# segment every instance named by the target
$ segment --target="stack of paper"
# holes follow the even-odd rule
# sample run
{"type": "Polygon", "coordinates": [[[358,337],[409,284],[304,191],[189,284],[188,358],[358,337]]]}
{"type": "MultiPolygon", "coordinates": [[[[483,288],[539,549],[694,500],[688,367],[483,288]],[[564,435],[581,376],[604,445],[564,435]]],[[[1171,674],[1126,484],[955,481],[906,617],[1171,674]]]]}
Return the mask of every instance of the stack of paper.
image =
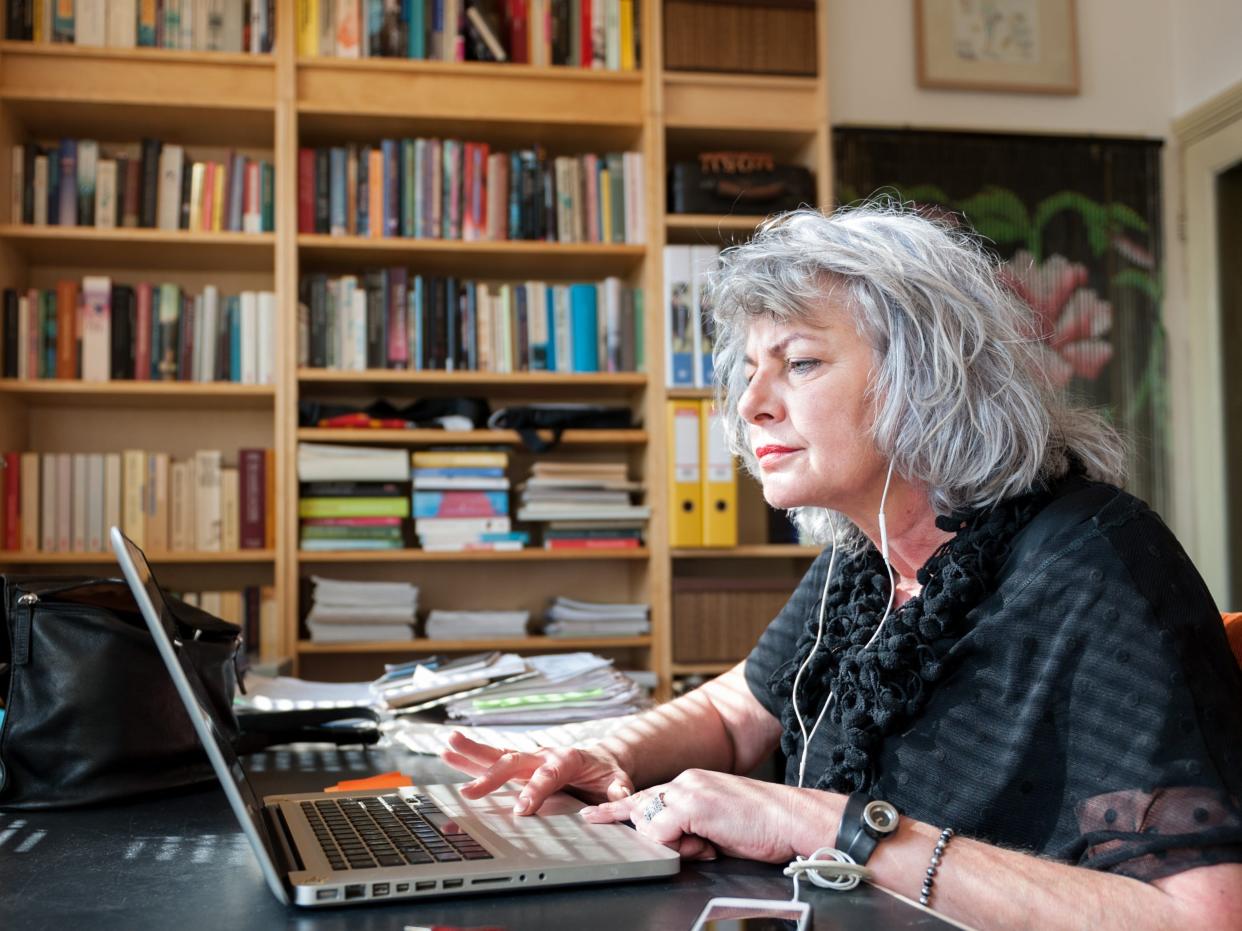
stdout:
{"type": "Polygon", "coordinates": [[[646,707],[649,702],[642,689],[631,679],[613,668],[611,661],[590,653],[574,653],[526,657],[526,663],[538,674],[528,679],[499,685],[484,693],[451,701],[446,707],[449,717],[472,725],[553,724],[612,717],[635,713],[646,707]]]}
{"type": "Polygon", "coordinates": [[[628,480],[625,462],[571,463],[542,461],[534,464],[530,478],[523,484],[518,519],[526,521],[568,522],[566,526],[547,527],[543,535],[545,548],[617,548],[636,547],[640,545],[643,523],[650,515],[649,507],[631,504],[631,496],[644,490],[642,484],[628,480]]]}
{"type": "Polygon", "coordinates": [[[432,658],[388,668],[384,675],[371,684],[370,691],[376,703],[382,707],[413,709],[443,697],[465,693],[482,694],[492,682],[513,680],[531,675],[531,670],[521,657],[512,653],[487,652],[447,661],[432,658]]]}
{"type": "Polygon", "coordinates": [[[388,641],[412,639],[418,600],[418,588],[410,583],[343,580],[328,579],[317,576],[313,578],[312,606],[307,618],[307,625],[313,642],[388,641]]]}
{"type": "Polygon", "coordinates": [[[544,633],[553,637],[598,636],[636,636],[646,634],[650,632],[649,608],[648,604],[597,603],[561,597],[556,597],[544,616],[548,622],[544,633]]]}
{"type": "Polygon", "coordinates": [[[520,610],[502,611],[480,610],[462,610],[458,611],[435,609],[428,616],[426,627],[426,636],[431,639],[477,639],[525,637],[530,616],[528,611],[520,610]]]}

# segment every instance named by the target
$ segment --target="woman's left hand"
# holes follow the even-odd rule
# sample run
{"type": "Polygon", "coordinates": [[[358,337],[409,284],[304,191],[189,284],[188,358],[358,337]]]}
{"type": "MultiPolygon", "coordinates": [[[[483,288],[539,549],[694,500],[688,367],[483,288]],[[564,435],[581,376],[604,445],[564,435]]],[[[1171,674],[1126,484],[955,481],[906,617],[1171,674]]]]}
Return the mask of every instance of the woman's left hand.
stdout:
{"type": "Polygon", "coordinates": [[[687,770],[669,783],[648,788],[629,797],[583,809],[581,815],[587,822],[600,823],[630,820],[641,834],[679,851],[685,859],[712,859],[716,850],[734,857],[770,862],[791,861],[800,850],[808,851],[833,840],[839,818],[840,797],[830,793],[759,781],[739,776],[701,770],[687,770]]]}

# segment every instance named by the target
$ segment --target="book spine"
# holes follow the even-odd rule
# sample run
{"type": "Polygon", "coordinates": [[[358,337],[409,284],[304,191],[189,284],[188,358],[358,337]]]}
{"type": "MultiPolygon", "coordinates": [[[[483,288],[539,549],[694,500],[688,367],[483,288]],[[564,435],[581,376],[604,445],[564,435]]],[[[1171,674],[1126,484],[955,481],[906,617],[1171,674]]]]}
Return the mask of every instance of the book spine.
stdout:
{"type": "Polygon", "coordinates": [[[241,449],[239,453],[239,492],[240,524],[239,541],[241,549],[263,549],[265,541],[266,483],[264,449],[241,449]]]}

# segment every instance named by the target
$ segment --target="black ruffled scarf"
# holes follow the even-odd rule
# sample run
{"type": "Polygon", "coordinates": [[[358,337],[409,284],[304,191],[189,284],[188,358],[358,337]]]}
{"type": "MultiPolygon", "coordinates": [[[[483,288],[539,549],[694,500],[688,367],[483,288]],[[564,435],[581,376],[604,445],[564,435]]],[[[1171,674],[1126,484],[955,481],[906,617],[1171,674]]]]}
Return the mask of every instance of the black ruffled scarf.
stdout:
{"type": "MultiPolygon", "coordinates": [[[[798,704],[809,734],[830,691],[835,696],[827,715],[841,736],[825,769],[814,786],[844,793],[867,789],[872,779],[872,763],[884,738],[918,715],[942,673],[942,658],[968,628],[967,614],[995,589],[996,576],[1008,556],[1015,536],[1053,497],[1043,485],[989,509],[936,518],[937,528],[956,535],[940,547],[917,574],[923,591],[893,612],[871,648],[864,650],[888,604],[888,574],[879,552],[872,546],[841,565],[828,589],[822,642],[799,684],[798,704]]],[[[791,660],[777,669],[768,684],[775,696],[784,701],[782,749],[791,759],[801,752],[801,737],[791,698],[794,679],[815,643],[819,612],[818,598],[791,660]]]]}

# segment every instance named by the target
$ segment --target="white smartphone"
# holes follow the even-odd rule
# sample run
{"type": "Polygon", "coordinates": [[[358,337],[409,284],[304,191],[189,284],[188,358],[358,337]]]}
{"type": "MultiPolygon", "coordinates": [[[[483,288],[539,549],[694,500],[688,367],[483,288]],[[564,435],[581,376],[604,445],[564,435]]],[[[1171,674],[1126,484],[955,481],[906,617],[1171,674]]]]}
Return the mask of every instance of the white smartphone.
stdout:
{"type": "Polygon", "coordinates": [[[722,897],[709,900],[690,931],[804,931],[808,928],[811,908],[807,903],[791,900],[769,900],[722,897]]]}

